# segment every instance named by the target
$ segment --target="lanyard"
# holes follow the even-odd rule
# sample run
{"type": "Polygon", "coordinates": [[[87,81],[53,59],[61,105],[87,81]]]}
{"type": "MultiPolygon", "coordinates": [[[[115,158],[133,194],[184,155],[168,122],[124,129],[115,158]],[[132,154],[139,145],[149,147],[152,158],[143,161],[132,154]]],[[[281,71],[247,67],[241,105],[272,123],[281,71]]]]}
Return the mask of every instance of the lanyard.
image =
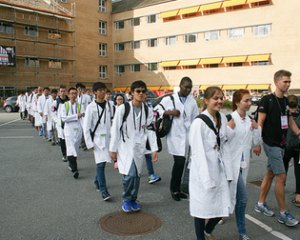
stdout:
{"type": "MultiPolygon", "coordinates": [[[[134,110],[135,109],[131,109],[133,110],[133,114],[134,128],[136,131],[136,125],[135,118],[136,114],[134,110]]],[[[141,111],[140,118],[140,122],[139,131],[141,131],[141,127],[142,115],[142,108],[141,106],[141,110],[140,113],[141,111]]],[[[147,119],[146,120],[147,122],[147,119]]]]}
{"type": "MultiPolygon", "coordinates": [[[[279,101],[275,93],[276,92],[273,93],[277,101],[277,103],[279,107],[281,115],[282,116],[286,115],[282,112],[282,111],[279,101]]],[[[284,101],[285,103],[285,100],[283,97],[284,101]]]]}

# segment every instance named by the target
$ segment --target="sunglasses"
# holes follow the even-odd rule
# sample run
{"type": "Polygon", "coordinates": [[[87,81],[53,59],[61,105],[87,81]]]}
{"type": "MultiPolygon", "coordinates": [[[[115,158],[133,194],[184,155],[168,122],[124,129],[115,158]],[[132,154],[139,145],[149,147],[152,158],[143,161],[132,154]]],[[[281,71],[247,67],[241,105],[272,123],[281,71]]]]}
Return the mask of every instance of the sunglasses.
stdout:
{"type": "Polygon", "coordinates": [[[144,94],[148,91],[144,90],[137,90],[134,92],[138,93],[138,94],[142,92],[144,94]]]}

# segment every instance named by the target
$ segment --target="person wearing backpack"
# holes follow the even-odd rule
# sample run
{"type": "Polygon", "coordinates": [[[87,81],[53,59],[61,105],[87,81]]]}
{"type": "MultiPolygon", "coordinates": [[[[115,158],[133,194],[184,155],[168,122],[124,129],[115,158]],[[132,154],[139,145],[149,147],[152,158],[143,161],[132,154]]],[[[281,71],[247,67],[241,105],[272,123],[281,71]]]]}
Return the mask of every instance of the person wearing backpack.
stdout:
{"type": "MultiPolygon", "coordinates": [[[[227,116],[227,121],[231,117],[234,124],[228,131],[233,130],[233,135],[228,141],[231,153],[232,163],[233,181],[229,184],[231,201],[231,211],[235,210],[236,222],[239,234],[239,240],[249,240],[246,229],[245,213],[248,197],[246,186],[248,172],[249,170],[251,149],[255,148],[260,144],[261,134],[261,128],[256,121],[252,120],[246,113],[250,108],[252,104],[251,100],[251,96],[248,90],[241,89],[235,91],[233,95],[232,108],[233,113],[227,116]]],[[[231,125],[230,121],[228,125],[231,125]]]]}
{"type": "MultiPolygon", "coordinates": [[[[290,128],[289,128],[287,132],[287,141],[285,151],[283,158],[284,166],[285,166],[286,174],[287,174],[289,166],[289,161],[290,161],[292,157],[294,161],[294,170],[296,185],[296,195],[292,200],[292,202],[295,206],[300,207],[300,172],[299,151],[299,147],[300,141],[298,137],[293,132],[290,128]]],[[[300,129],[300,114],[298,110],[297,111],[298,104],[298,100],[297,96],[293,95],[289,95],[291,96],[288,96],[289,105],[289,109],[294,120],[298,128],[300,129]]]]}
{"type": "Polygon", "coordinates": [[[189,95],[191,91],[192,87],[192,80],[188,77],[183,77],[181,81],[179,86],[180,90],[172,95],[173,99],[169,96],[162,99],[162,101],[153,109],[158,112],[159,116],[166,116],[172,118],[172,124],[169,132],[166,137],[167,147],[169,154],[173,155],[174,162],[171,177],[170,189],[172,198],[179,202],[181,198],[186,199],[187,195],[181,191],[181,182],[185,164],[185,161],[188,154],[189,144],[188,138],[190,130],[190,126],[194,119],[199,113],[198,107],[196,102],[194,98],[189,95]]]}
{"type": "MultiPolygon", "coordinates": [[[[286,208],[285,199],[285,191],[284,186],[286,179],[286,173],[283,162],[284,149],[286,144],[286,138],[288,127],[300,138],[300,132],[289,111],[287,98],[284,95],[288,90],[291,83],[291,72],[284,70],[279,70],[274,75],[274,83],[276,87],[274,93],[264,96],[261,101],[259,109],[258,123],[262,129],[263,146],[268,159],[267,168],[265,176],[262,183],[259,199],[255,206],[254,210],[261,213],[269,217],[274,216],[274,212],[268,208],[266,201],[267,196],[275,176],[276,180],[275,187],[275,194],[277,202],[279,206],[279,211],[278,222],[291,227],[296,226],[298,222],[290,213],[286,208]],[[272,101],[272,110],[270,107],[272,101]]],[[[259,146],[253,150],[258,156],[261,151],[261,147],[259,146]]]]}
{"type": "Polygon", "coordinates": [[[123,188],[124,190],[122,195],[123,201],[122,208],[124,212],[139,211],[140,207],[136,202],[137,199],[143,163],[143,159],[147,138],[148,138],[153,156],[152,161],[157,161],[157,151],[158,149],[156,139],[156,132],[147,129],[147,126],[151,125],[153,121],[153,114],[152,110],[143,104],[144,97],[147,90],[146,84],[142,81],[134,81],[131,86],[131,92],[134,99],[129,103],[125,103],[117,108],[113,123],[111,130],[111,140],[109,149],[111,158],[114,161],[118,161],[118,165],[119,173],[123,175],[123,188]]]}
{"type": "Polygon", "coordinates": [[[81,120],[84,115],[84,110],[81,109],[81,105],[76,101],[77,95],[77,91],[75,87],[71,87],[68,91],[70,97],[70,101],[64,103],[61,107],[61,116],[64,123],[64,133],[65,137],[67,154],[67,158],[69,162],[69,168],[72,172],[75,179],[78,178],[79,174],[77,166],[77,159],[79,146],[81,142],[81,138],[83,133],[82,128],[81,120]]]}
{"type": "Polygon", "coordinates": [[[96,175],[94,183],[97,191],[101,191],[103,201],[105,201],[111,198],[111,197],[107,189],[105,175],[105,167],[107,162],[111,163],[110,152],[109,154],[110,133],[112,112],[108,105],[109,103],[104,100],[105,96],[106,89],[107,89],[105,84],[101,82],[93,83],[93,91],[96,96],[96,100],[92,102],[87,106],[85,114],[84,128],[84,136],[87,148],[93,150],[95,160],[97,167],[96,175]]]}
{"type": "Polygon", "coordinates": [[[192,122],[189,139],[191,150],[191,160],[189,185],[190,199],[190,213],[194,220],[196,235],[198,240],[215,239],[212,233],[215,227],[223,217],[228,217],[230,212],[230,195],[228,182],[233,181],[232,170],[232,160],[228,143],[227,132],[227,120],[225,115],[219,112],[223,105],[223,93],[221,89],[217,87],[210,87],[205,90],[203,112],[192,122]]]}

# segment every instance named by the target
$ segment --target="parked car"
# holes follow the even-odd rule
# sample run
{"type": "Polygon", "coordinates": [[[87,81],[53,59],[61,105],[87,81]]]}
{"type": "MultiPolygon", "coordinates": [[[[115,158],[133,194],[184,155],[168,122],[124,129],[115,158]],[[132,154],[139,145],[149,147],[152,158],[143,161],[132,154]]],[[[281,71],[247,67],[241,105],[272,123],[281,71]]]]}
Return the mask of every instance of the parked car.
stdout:
{"type": "Polygon", "coordinates": [[[4,110],[9,113],[12,112],[16,112],[20,109],[19,108],[18,106],[15,106],[17,100],[17,96],[11,96],[13,97],[8,97],[5,101],[4,99],[3,106],[4,110]]]}

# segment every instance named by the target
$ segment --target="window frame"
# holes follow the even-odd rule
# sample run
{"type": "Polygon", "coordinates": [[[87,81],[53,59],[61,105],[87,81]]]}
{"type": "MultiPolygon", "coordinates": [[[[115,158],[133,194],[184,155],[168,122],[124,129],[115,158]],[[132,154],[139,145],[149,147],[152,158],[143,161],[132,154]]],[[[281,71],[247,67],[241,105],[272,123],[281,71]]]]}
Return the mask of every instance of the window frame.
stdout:
{"type": "Polygon", "coordinates": [[[147,23],[149,24],[156,23],[158,20],[158,15],[156,14],[151,14],[153,15],[148,15],[147,18],[147,23]],[[152,21],[152,17],[155,17],[155,21],[152,21]]]}
{"type": "Polygon", "coordinates": [[[125,27],[125,21],[123,20],[119,21],[116,21],[115,24],[115,30],[118,30],[126,28],[125,27]],[[120,23],[123,23],[123,27],[120,27],[120,23]]]}
{"type": "Polygon", "coordinates": [[[104,35],[108,34],[107,33],[107,22],[103,21],[99,21],[99,34],[104,35]],[[103,29],[103,25],[104,23],[104,27],[103,29]]]}
{"type": "Polygon", "coordinates": [[[119,74],[125,73],[126,70],[125,65],[118,65],[120,66],[116,66],[116,73],[119,74]],[[124,70],[125,71],[120,71],[120,68],[123,68],[124,70]]]}
{"type": "Polygon", "coordinates": [[[151,48],[153,47],[157,47],[158,45],[158,38],[151,38],[153,39],[148,39],[147,42],[147,46],[151,48]],[[152,47],[151,41],[155,41],[152,43],[154,43],[152,47]]]}
{"type": "Polygon", "coordinates": [[[48,34],[48,39],[57,40],[61,40],[61,36],[63,36],[60,34],[62,33],[56,30],[50,30],[49,29],[48,34]],[[52,35],[54,37],[49,37],[50,36],[52,35]]]}
{"type": "Polygon", "coordinates": [[[140,49],[140,41],[134,41],[130,42],[130,44],[131,50],[140,49]],[[138,42],[138,47],[135,47],[135,43],[136,45],[138,42]]]}
{"type": "Polygon", "coordinates": [[[38,27],[26,26],[24,26],[24,35],[26,36],[35,37],[39,37],[39,34],[38,27]],[[35,30],[35,35],[28,34],[33,30],[35,30]]]}
{"type": "Polygon", "coordinates": [[[25,60],[25,67],[38,68],[40,67],[39,59],[37,58],[26,57],[25,60]]]}
{"type": "Polygon", "coordinates": [[[197,41],[197,34],[195,33],[193,34],[185,34],[184,37],[185,43],[196,43],[197,41]],[[195,37],[195,41],[188,41],[186,40],[190,40],[190,36],[194,36],[195,37]]]}
{"type": "Polygon", "coordinates": [[[165,45],[168,46],[176,45],[177,43],[177,37],[175,36],[169,36],[165,38],[165,45]],[[171,39],[175,39],[175,43],[171,43],[173,42],[169,40],[173,40],[171,39]]]}
{"type": "Polygon", "coordinates": [[[102,79],[107,79],[107,66],[105,65],[100,65],[99,68],[99,78],[102,79]],[[103,70],[105,71],[102,71],[103,70]]]}
{"type": "Polygon", "coordinates": [[[48,68],[49,67],[51,69],[62,69],[62,62],[60,61],[53,60],[49,60],[48,68]],[[52,64],[55,66],[51,66],[52,64]],[[54,65],[59,65],[57,66],[54,65]]]}
{"type": "Polygon", "coordinates": [[[116,43],[115,46],[115,50],[116,52],[120,52],[125,51],[125,47],[125,43],[116,43]],[[121,44],[124,45],[124,47],[121,51],[120,49],[120,46],[121,44]]]}
{"type": "Polygon", "coordinates": [[[99,12],[106,13],[107,3],[107,1],[105,0],[99,0],[99,12]]]}
{"type": "Polygon", "coordinates": [[[141,26],[140,25],[140,17],[135,17],[137,18],[132,18],[131,21],[131,27],[141,26]],[[138,24],[134,21],[138,20],[138,24]]]}
{"type": "Polygon", "coordinates": [[[218,41],[219,40],[220,32],[221,31],[218,30],[214,31],[209,31],[205,32],[205,41],[218,41]],[[211,36],[214,34],[217,33],[217,39],[211,39],[211,36]]]}
{"type": "Polygon", "coordinates": [[[131,67],[131,73],[141,72],[141,64],[134,64],[130,65],[131,67]],[[136,68],[134,67],[139,66],[139,70],[134,69],[136,68]]]}
{"type": "Polygon", "coordinates": [[[102,57],[107,57],[107,44],[105,43],[99,43],[99,56],[102,57]],[[104,45],[105,49],[103,51],[103,47],[104,45]]]}
{"type": "Polygon", "coordinates": [[[244,37],[244,30],[245,32],[244,28],[230,28],[232,29],[228,29],[228,38],[231,39],[240,39],[244,37]],[[235,33],[235,34],[231,31],[235,31],[234,30],[238,31],[241,30],[242,34],[240,37],[238,34],[235,33]],[[232,35],[234,36],[229,36],[232,35]]]}
{"type": "Polygon", "coordinates": [[[14,25],[11,23],[4,22],[0,22],[0,32],[5,33],[14,34],[14,25]],[[10,29],[13,31],[11,32],[7,31],[6,29],[10,29]]]}
{"type": "Polygon", "coordinates": [[[147,70],[148,72],[157,71],[158,69],[158,63],[148,63],[147,66],[147,70]],[[153,69],[153,66],[157,66],[155,67],[153,69]]]}
{"type": "Polygon", "coordinates": [[[265,24],[263,25],[253,26],[253,36],[255,37],[270,36],[270,31],[271,29],[270,24],[265,24]],[[260,28],[268,29],[267,30],[267,34],[262,34],[264,35],[259,34],[260,32],[260,28]],[[256,32],[258,33],[255,33],[256,32]]]}

